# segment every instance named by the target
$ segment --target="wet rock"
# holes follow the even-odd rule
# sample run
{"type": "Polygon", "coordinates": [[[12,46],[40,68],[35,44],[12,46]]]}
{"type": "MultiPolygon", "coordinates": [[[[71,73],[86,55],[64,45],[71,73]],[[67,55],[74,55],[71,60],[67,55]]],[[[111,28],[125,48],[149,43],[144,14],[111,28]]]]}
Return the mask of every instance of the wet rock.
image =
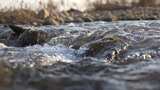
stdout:
{"type": "Polygon", "coordinates": [[[9,25],[9,27],[13,30],[14,34],[13,32],[9,37],[8,41],[6,41],[7,43],[8,44],[12,46],[18,46],[22,47],[30,45],[39,44],[43,44],[47,41],[49,37],[48,33],[47,33],[43,31],[37,30],[25,29],[22,27],[13,25],[9,25]],[[15,43],[12,43],[13,42],[15,43]]]}
{"type": "Polygon", "coordinates": [[[20,34],[15,33],[11,33],[6,40],[10,40],[9,41],[13,40],[17,40],[20,35],[20,34]]]}
{"type": "Polygon", "coordinates": [[[72,46],[72,48],[77,49],[81,48],[79,47],[83,45],[88,41],[90,41],[88,39],[90,38],[87,36],[80,36],[74,40],[72,46]]]}
{"type": "Polygon", "coordinates": [[[55,29],[52,31],[48,32],[49,36],[52,38],[58,37],[64,34],[65,34],[65,30],[63,29],[55,29]]]}
{"type": "Polygon", "coordinates": [[[128,44],[124,42],[120,39],[117,37],[113,37],[109,38],[105,38],[94,41],[87,44],[81,47],[85,47],[88,48],[88,49],[85,54],[88,56],[100,58],[106,58],[110,60],[112,60],[118,57],[118,55],[121,51],[125,50],[128,46],[128,44]]]}
{"type": "Polygon", "coordinates": [[[15,40],[10,40],[4,39],[0,39],[0,43],[2,43],[2,48],[4,43],[4,47],[11,46],[17,46],[18,44],[19,43],[15,40]]]}
{"type": "Polygon", "coordinates": [[[9,33],[8,37],[5,39],[5,44],[11,46],[16,46],[17,40],[20,35],[28,29],[25,29],[22,27],[14,25],[8,25],[9,27],[12,31],[13,32],[9,33]]]}
{"type": "Polygon", "coordinates": [[[87,34],[89,33],[82,35],[78,36],[77,38],[73,40],[72,44],[72,48],[77,49],[78,49],[83,45],[89,42],[100,39],[106,36],[105,35],[106,32],[102,31],[96,31],[90,35],[87,34]]]}
{"type": "Polygon", "coordinates": [[[16,35],[19,35],[26,31],[26,29],[24,29],[21,27],[14,25],[9,25],[9,26],[16,35]]]}
{"type": "MultiPolygon", "coordinates": [[[[16,42],[17,39],[19,35],[18,35],[14,32],[10,30],[5,30],[4,31],[0,33],[0,43],[1,43],[5,44],[3,45],[2,46],[6,45],[9,46],[15,46],[16,42]]],[[[6,29],[8,27],[4,28],[6,29]]]]}
{"type": "Polygon", "coordinates": [[[10,30],[5,30],[2,32],[0,32],[0,39],[9,39],[9,37],[12,36],[10,35],[14,33],[10,30]]]}
{"type": "Polygon", "coordinates": [[[43,44],[48,41],[49,37],[48,33],[47,33],[43,31],[39,31],[29,30],[27,31],[26,31],[20,35],[17,41],[18,41],[19,45],[20,46],[24,47],[25,46],[39,44],[43,44]]]}

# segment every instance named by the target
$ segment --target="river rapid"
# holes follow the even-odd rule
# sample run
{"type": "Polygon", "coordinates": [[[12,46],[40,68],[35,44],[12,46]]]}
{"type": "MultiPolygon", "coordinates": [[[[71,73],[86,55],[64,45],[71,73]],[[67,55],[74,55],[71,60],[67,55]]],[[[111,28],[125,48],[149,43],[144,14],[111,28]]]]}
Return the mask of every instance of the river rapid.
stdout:
{"type": "MultiPolygon", "coordinates": [[[[49,33],[52,38],[48,42],[43,45],[37,45],[22,47],[6,46],[2,44],[0,50],[0,59],[1,65],[0,74],[1,78],[0,83],[0,90],[130,90],[160,90],[160,52],[160,21],[156,20],[157,21],[128,21],[106,22],[100,21],[96,22],[74,23],[69,23],[64,25],[56,26],[41,26],[37,27],[29,26],[25,26],[23,27],[35,29],[49,33]]],[[[0,38],[5,38],[6,33],[12,31],[7,27],[0,25],[0,38]]]]}

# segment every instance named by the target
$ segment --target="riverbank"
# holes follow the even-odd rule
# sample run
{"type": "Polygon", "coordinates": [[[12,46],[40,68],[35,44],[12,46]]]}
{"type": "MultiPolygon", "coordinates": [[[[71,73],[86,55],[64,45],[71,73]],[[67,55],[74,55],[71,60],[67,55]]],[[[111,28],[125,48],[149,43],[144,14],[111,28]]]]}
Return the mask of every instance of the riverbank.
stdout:
{"type": "Polygon", "coordinates": [[[0,12],[0,23],[3,24],[20,24],[39,25],[49,25],[53,24],[54,25],[58,25],[70,22],[82,22],[101,21],[109,21],[128,20],[159,20],[160,18],[160,8],[154,7],[133,7],[131,8],[126,8],[112,9],[96,10],[92,10],[83,12],[76,10],[72,9],[67,11],[59,12],[55,10],[49,10],[45,9],[38,11],[40,12],[35,12],[30,10],[22,9],[12,11],[0,12]]]}

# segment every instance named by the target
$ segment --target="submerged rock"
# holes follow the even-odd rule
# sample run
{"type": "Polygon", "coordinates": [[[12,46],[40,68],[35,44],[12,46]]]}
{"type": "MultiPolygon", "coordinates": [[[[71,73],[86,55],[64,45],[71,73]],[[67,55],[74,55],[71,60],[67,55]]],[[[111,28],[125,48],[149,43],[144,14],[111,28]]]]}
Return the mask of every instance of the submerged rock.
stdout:
{"type": "Polygon", "coordinates": [[[78,49],[85,44],[89,42],[91,42],[102,38],[105,37],[106,33],[105,31],[96,31],[94,32],[89,35],[88,34],[89,32],[83,35],[81,35],[74,39],[72,43],[72,48],[77,49],[78,49]]]}
{"type": "Polygon", "coordinates": [[[110,60],[117,58],[119,53],[124,50],[128,47],[128,44],[122,41],[120,38],[116,37],[113,37],[109,38],[105,38],[94,41],[87,44],[81,47],[85,47],[88,48],[88,49],[85,54],[86,54],[86,56],[96,57],[101,58],[106,58],[110,60]]]}

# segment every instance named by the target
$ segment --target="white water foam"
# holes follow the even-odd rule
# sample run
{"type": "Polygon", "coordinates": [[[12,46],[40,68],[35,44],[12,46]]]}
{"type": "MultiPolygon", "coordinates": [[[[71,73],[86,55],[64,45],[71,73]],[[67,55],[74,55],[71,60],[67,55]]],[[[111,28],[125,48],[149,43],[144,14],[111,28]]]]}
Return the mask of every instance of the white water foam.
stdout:
{"type": "Polygon", "coordinates": [[[64,62],[69,62],[67,63],[77,61],[78,59],[77,55],[78,51],[74,50],[75,49],[68,48],[63,45],[61,45],[51,46],[46,44],[43,46],[37,45],[26,47],[27,51],[29,52],[33,52],[37,51],[42,53],[45,58],[47,58],[47,60],[50,60],[54,62],[57,61],[55,62],[59,61],[64,62]]]}

